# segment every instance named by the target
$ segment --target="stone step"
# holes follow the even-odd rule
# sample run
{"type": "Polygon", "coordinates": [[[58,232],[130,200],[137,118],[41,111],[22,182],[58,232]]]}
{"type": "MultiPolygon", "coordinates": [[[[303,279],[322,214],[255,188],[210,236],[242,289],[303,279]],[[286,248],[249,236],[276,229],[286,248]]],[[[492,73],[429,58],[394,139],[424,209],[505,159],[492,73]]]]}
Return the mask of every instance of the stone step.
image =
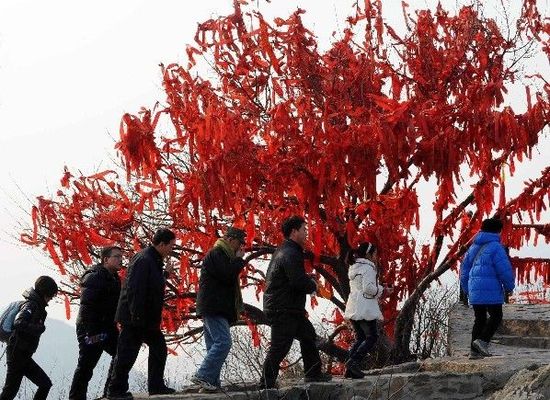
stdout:
{"type": "Polygon", "coordinates": [[[521,347],[533,348],[546,349],[550,349],[550,337],[521,336],[505,335],[495,335],[492,340],[492,342],[497,343],[508,346],[521,347]]]}
{"type": "Polygon", "coordinates": [[[499,334],[506,336],[533,337],[550,337],[550,320],[546,319],[513,319],[507,318],[503,320],[497,332],[499,334]]]}
{"type": "MultiPolygon", "coordinates": [[[[436,400],[473,399],[479,399],[484,390],[484,381],[479,374],[463,374],[447,373],[419,372],[417,373],[399,373],[388,375],[368,376],[363,379],[353,380],[335,376],[332,382],[324,383],[298,384],[293,386],[259,391],[251,388],[237,392],[231,392],[207,394],[189,392],[166,396],[158,396],[159,399],[182,400],[201,399],[224,400],[232,399],[237,400],[297,400],[310,399],[327,400],[332,399],[353,400],[385,400],[389,398],[396,400],[419,400],[432,399],[436,400]]],[[[135,394],[134,399],[147,399],[145,395],[135,394]]]]}

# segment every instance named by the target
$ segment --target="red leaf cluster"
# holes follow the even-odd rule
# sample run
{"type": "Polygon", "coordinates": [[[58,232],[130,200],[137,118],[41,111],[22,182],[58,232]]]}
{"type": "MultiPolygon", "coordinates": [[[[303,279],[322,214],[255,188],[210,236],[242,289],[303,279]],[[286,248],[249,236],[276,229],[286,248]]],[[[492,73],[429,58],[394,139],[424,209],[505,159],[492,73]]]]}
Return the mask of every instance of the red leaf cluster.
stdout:
{"type": "MultiPolygon", "coordinates": [[[[43,245],[63,273],[69,265],[71,277],[78,275],[100,245],[121,243],[128,256],[139,249],[158,225],[170,225],[178,232],[177,274],[171,282],[163,326],[170,333],[193,324],[199,260],[228,225],[234,224],[247,230],[251,264],[240,281],[259,295],[265,286],[262,261],[281,240],[280,225],[284,218],[297,212],[308,217],[310,268],[321,280],[334,306],[342,308],[349,291],[345,259],[348,249],[363,240],[374,241],[381,250],[384,281],[395,284],[395,292],[384,304],[391,331],[400,304],[427,280],[434,280],[445,270],[454,267],[484,216],[497,213],[507,219],[505,239],[515,249],[541,235],[548,241],[548,223],[541,222],[550,202],[548,167],[515,198],[507,198],[501,171],[530,157],[550,119],[550,85],[541,77],[532,77],[538,85],[527,88],[529,108],[521,115],[507,105],[507,85],[522,76],[507,57],[522,45],[522,37],[534,40],[540,52],[548,52],[548,31],[533,0],[525,0],[516,40],[505,39],[498,24],[467,5],[455,15],[441,8],[417,11],[413,17],[403,5],[407,31],[402,37],[384,21],[381,0],[369,0],[355,9],[343,34],[325,51],[320,51],[315,36],[302,24],[303,9],[270,22],[257,12],[249,12],[236,1],[234,13],[199,24],[194,45],[186,47],[190,64],[161,66],[166,107],[123,116],[117,148],[126,169],[127,183],[118,182],[116,173],[110,171],[76,179],[66,168],[56,199],[39,198],[32,212],[33,228],[21,236],[25,243],[43,245]],[[206,58],[216,76],[205,78],[194,62],[206,58]],[[421,220],[420,205],[432,202],[434,219],[421,220]],[[436,188],[429,194],[418,191],[422,180],[432,180],[436,188]],[[172,128],[161,132],[158,127],[161,120],[172,128]],[[419,232],[427,231],[428,238],[419,239],[419,232]],[[469,191],[465,198],[457,196],[462,191],[469,191]],[[532,226],[523,226],[526,217],[532,226]]],[[[531,272],[548,280],[548,261],[516,263],[519,279],[527,279],[531,272]]]]}

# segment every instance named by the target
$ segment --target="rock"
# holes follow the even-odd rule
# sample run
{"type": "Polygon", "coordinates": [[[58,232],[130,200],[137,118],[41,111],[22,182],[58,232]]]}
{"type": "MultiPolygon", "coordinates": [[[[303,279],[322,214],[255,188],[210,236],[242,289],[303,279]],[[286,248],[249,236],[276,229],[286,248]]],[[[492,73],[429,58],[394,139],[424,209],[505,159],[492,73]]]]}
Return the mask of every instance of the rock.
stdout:
{"type": "Polygon", "coordinates": [[[536,369],[526,368],[516,373],[507,383],[502,390],[495,392],[490,398],[490,400],[545,400],[550,399],[550,364],[536,369]]]}

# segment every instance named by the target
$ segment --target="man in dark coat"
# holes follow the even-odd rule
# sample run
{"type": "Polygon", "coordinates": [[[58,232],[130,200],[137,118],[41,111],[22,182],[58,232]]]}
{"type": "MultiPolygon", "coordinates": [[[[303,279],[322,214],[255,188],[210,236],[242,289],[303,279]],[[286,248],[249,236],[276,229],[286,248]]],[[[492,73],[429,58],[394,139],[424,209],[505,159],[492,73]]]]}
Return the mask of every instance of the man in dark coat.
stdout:
{"type": "Polygon", "coordinates": [[[79,312],[76,323],[77,338],[79,346],[79,357],[69,394],[69,400],[86,400],[88,384],[93,375],[93,371],[104,351],[109,354],[112,358],[107,377],[104,393],[106,396],[117,347],[118,331],[115,321],[115,314],[118,303],[120,291],[120,281],[118,273],[122,266],[122,253],[120,247],[110,246],[103,249],[101,253],[101,262],[85,272],[81,279],[81,291],[79,312]]]}
{"type": "Polygon", "coordinates": [[[149,348],[148,369],[148,391],[150,395],[175,393],[175,390],[166,386],[164,380],[164,372],[167,355],[167,346],[160,326],[163,306],[166,275],[169,271],[163,269],[165,258],[170,255],[175,243],[175,234],[168,229],[164,228],[156,231],[152,241],[152,245],[137,253],[130,262],[120,297],[116,314],[116,321],[120,323],[121,328],[115,360],[107,397],[111,399],[133,399],[132,394],[128,390],[128,376],[143,343],[147,344],[149,348]]]}
{"type": "Polygon", "coordinates": [[[38,387],[33,400],[43,400],[47,398],[52,382],[43,370],[32,358],[37,349],[41,335],[45,330],[45,320],[47,316],[46,307],[49,301],[57,294],[58,288],[54,280],[48,276],[40,276],[36,281],[34,286],[23,293],[25,299],[15,319],[13,326],[13,333],[9,339],[6,351],[7,359],[7,370],[5,384],[0,396],[0,400],[11,400],[15,398],[20,387],[22,379],[25,376],[38,387]]]}
{"type": "Polygon", "coordinates": [[[316,345],[316,334],[314,328],[308,319],[305,309],[306,295],[315,292],[317,288],[317,283],[305,273],[303,248],[307,235],[305,219],[296,215],[285,220],[282,227],[285,240],[274,253],[268,268],[263,303],[264,311],[271,326],[271,344],[264,363],[260,385],[263,388],[274,388],[279,371],[280,364],[289,351],[295,338],[300,342],[301,352],[303,358],[305,378],[306,382],[331,381],[331,375],[321,372],[321,360],[316,345]]]}
{"type": "Polygon", "coordinates": [[[203,362],[191,380],[202,387],[203,391],[214,392],[221,388],[220,375],[221,368],[229,353],[231,346],[230,324],[236,322],[242,307],[242,300],[239,282],[239,275],[245,264],[242,247],[245,242],[245,231],[230,226],[223,238],[219,239],[205,257],[202,264],[199,288],[196,305],[198,315],[202,316],[204,327],[204,334],[207,353],[203,362]]]}

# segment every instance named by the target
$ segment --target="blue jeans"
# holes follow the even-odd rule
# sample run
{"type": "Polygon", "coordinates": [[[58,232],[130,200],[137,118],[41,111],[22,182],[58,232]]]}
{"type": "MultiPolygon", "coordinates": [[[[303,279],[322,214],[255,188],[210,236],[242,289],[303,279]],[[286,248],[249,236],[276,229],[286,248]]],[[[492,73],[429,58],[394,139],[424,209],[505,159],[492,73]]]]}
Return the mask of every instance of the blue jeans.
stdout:
{"type": "Polygon", "coordinates": [[[221,386],[220,375],[221,369],[229,353],[232,344],[229,323],[227,319],[223,317],[210,315],[203,315],[204,335],[207,353],[201,365],[195,375],[198,378],[216,386],[221,386]]]}

